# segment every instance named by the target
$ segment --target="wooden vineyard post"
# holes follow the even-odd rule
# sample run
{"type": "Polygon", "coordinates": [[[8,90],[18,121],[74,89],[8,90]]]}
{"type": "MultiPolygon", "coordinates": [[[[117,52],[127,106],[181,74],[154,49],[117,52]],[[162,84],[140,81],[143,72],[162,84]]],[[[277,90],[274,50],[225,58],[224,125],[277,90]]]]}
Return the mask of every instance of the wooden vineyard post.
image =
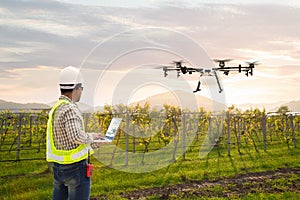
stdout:
{"type": "Polygon", "coordinates": [[[173,116],[172,119],[174,126],[174,148],[172,161],[175,161],[176,159],[177,146],[179,141],[178,142],[179,138],[179,135],[178,130],[179,132],[176,122],[176,120],[173,116]]]}
{"type": "Polygon", "coordinates": [[[296,147],[296,142],[295,131],[294,120],[294,116],[292,115],[291,114],[289,118],[290,118],[292,133],[292,138],[294,147],[296,147]]]}
{"type": "Polygon", "coordinates": [[[227,144],[228,156],[230,156],[230,142],[231,144],[230,139],[231,141],[230,134],[230,114],[228,111],[227,116],[227,135],[228,133],[227,144]]]}
{"type": "Polygon", "coordinates": [[[126,145],[125,160],[125,166],[128,166],[128,161],[129,145],[129,126],[130,120],[129,111],[127,111],[126,114],[126,131],[125,135],[126,139],[126,145]]]}
{"type": "Polygon", "coordinates": [[[264,152],[266,152],[266,145],[267,139],[266,138],[267,134],[266,123],[266,115],[263,115],[262,118],[262,130],[263,134],[264,148],[264,152]]]}
{"type": "Polygon", "coordinates": [[[88,122],[91,114],[89,113],[85,113],[83,114],[84,124],[84,130],[87,131],[88,131],[88,122]]]}
{"type": "Polygon", "coordinates": [[[182,158],[184,162],[186,158],[186,152],[185,154],[186,150],[186,116],[184,112],[183,114],[182,122],[183,126],[183,130],[182,137],[183,142],[182,144],[183,158],[182,158]]]}
{"type": "Polygon", "coordinates": [[[16,159],[18,162],[20,159],[20,152],[21,148],[20,150],[21,136],[22,122],[23,114],[21,113],[19,114],[19,118],[18,122],[19,122],[18,126],[18,130],[17,143],[16,159]]]}

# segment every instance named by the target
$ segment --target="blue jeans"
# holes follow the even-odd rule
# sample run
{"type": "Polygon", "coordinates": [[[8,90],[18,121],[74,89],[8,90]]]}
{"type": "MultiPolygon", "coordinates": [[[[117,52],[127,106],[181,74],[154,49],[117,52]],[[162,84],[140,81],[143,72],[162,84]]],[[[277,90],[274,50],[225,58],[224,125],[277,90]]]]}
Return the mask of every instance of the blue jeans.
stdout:
{"type": "Polygon", "coordinates": [[[88,200],[90,196],[91,184],[91,182],[90,177],[86,177],[86,167],[87,163],[86,160],[84,160],[79,162],[71,164],[66,164],[64,165],[56,163],[53,163],[54,183],[53,200],[88,200]]]}

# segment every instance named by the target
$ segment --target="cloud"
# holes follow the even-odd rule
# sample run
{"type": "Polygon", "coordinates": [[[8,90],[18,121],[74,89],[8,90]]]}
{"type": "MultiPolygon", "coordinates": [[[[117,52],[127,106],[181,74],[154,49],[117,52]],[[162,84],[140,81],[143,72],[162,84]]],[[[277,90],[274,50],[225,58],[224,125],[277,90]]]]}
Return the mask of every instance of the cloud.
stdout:
{"type": "Polygon", "coordinates": [[[0,31],[1,51],[5,52],[1,56],[0,60],[2,67],[8,69],[12,67],[34,67],[37,65],[44,65],[63,66],[72,63],[79,65],[83,58],[92,47],[96,45],[93,39],[101,37],[107,37],[107,34],[119,30],[114,30],[114,27],[121,27],[116,24],[112,24],[110,20],[105,19],[106,11],[102,12],[101,8],[97,9],[96,13],[100,11],[101,14],[90,15],[89,8],[82,8],[79,6],[71,6],[53,1],[4,1],[1,8],[2,12],[0,20],[1,33],[0,31]],[[21,60],[22,64],[13,66],[4,62],[10,61],[16,63],[21,60]],[[107,32],[105,31],[106,26],[107,32]]]}
{"type": "Polygon", "coordinates": [[[8,70],[4,73],[9,73],[9,76],[0,76],[0,82],[1,98],[8,100],[19,102],[41,102],[48,103],[54,100],[58,97],[58,79],[59,69],[55,67],[45,66],[39,66],[35,68],[17,68],[8,70]]]}
{"type": "MultiPolygon", "coordinates": [[[[239,54],[241,52],[234,52],[234,48],[254,48],[262,50],[269,50],[265,44],[269,40],[276,41],[276,38],[286,39],[287,34],[281,32],[294,29],[297,34],[299,31],[296,25],[299,20],[298,10],[291,10],[287,7],[276,5],[271,6],[245,5],[216,5],[204,4],[195,8],[188,7],[180,8],[176,3],[171,6],[164,6],[160,8],[143,8],[135,9],[94,7],[88,6],[81,6],[63,3],[44,1],[31,1],[28,3],[20,3],[15,7],[16,1],[5,1],[6,17],[2,18],[1,23],[6,34],[2,38],[6,41],[26,40],[27,41],[37,41],[47,43],[61,53],[60,48],[66,51],[73,51],[76,56],[78,48],[69,43],[74,43],[84,51],[89,52],[88,48],[108,37],[121,32],[137,28],[147,28],[151,27],[162,28],[179,31],[187,34],[194,39],[200,44],[205,45],[208,51],[218,52],[218,48],[227,49],[231,49],[233,53],[239,54]],[[278,16],[272,13],[280,13],[278,16]]],[[[288,37],[292,37],[290,31],[288,37]]],[[[54,53],[49,50],[49,54],[54,53]]]]}
{"type": "MultiPolygon", "coordinates": [[[[39,66],[52,66],[56,69],[69,65],[80,66],[91,69],[103,70],[110,66],[115,70],[126,71],[132,67],[150,63],[163,64],[168,64],[175,59],[183,59],[198,67],[209,68],[213,66],[211,58],[233,58],[237,60],[235,64],[245,60],[259,59],[261,63],[254,71],[255,79],[245,79],[233,77],[230,81],[224,78],[224,83],[234,87],[238,91],[243,91],[247,84],[253,84],[263,90],[262,86],[264,81],[280,80],[281,86],[290,84],[297,87],[298,75],[296,70],[299,62],[300,42],[299,31],[300,7],[293,7],[289,4],[277,3],[271,4],[269,0],[263,5],[257,1],[241,4],[234,1],[219,1],[200,3],[196,0],[185,3],[178,1],[151,1],[151,6],[118,6],[117,1],[98,6],[85,5],[81,1],[81,5],[70,3],[72,1],[56,1],[34,0],[28,1],[2,0],[0,10],[0,43],[0,74],[2,78],[0,82],[3,89],[10,88],[8,84],[16,85],[11,82],[3,82],[4,78],[15,78],[17,74],[21,77],[26,75],[17,70],[31,69],[30,73],[40,73],[40,77],[44,77],[47,70],[39,70],[39,66]],[[232,83],[233,80],[240,81],[239,85],[232,83]]],[[[35,87],[35,83],[24,77],[29,83],[24,85],[35,87]]],[[[189,81],[198,80],[194,76],[189,81]]],[[[269,87],[265,87],[267,91],[273,91],[269,87]]]]}

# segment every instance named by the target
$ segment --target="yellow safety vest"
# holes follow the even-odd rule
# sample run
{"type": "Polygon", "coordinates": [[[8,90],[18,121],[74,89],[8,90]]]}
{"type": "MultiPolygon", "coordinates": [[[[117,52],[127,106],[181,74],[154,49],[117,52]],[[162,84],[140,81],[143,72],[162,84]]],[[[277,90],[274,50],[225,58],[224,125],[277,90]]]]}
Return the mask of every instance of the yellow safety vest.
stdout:
{"type": "Polygon", "coordinates": [[[49,162],[55,162],[61,164],[70,164],[81,161],[82,160],[87,158],[88,156],[88,152],[90,152],[90,154],[93,154],[93,150],[90,145],[91,144],[80,144],[77,148],[70,150],[59,150],[55,148],[53,137],[53,119],[55,110],[61,105],[64,104],[70,104],[70,102],[65,100],[58,100],[58,102],[54,105],[49,113],[49,116],[47,126],[47,134],[46,155],[46,160],[49,162]]]}

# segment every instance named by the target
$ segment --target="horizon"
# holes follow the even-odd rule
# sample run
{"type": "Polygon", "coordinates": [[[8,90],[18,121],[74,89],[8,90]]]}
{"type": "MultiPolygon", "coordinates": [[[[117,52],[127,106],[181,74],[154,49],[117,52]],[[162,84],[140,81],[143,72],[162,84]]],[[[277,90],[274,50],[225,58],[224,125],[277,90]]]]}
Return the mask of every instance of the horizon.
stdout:
{"type": "Polygon", "coordinates": [[[26,1],[16,1],[3,0],[0,6],[1,13],[0,18],[1,29],[0,82],[1,99],[18,103],[49,103],[57,100],[60,94],[58,86],[59,71],[70,64],[81,69],[85,83],[84,90],[81,102],[90,105],[114,104],[120,102],[127,103],[163,92],[181,90],[192,93],[196,86],[199,78],[199,74],[187,75],[176,78],[176,73],[169,72],[169,76],[165,78],[162,70],[153,68],[169,64],[175,60],[185,60],[189,66],[211,68],[217,65],[211,59],[235,59],[228,66],[244,65],[244,61],[259,61],[259,65],[255,67],[253,76],[247,77],[243,74],[233,73],[228,76],[218,73],[224,92],[219,95],[215,79],[207,77],[201,78],[202,90],[196,94],[228,105],[261,104],[296,101],[300,100],[299,92],[300,88],[300,55],[300,27],[298,23],[300,19],[300,3],[293,1],[284,2],[267,0],[257,1],[218,0],[210,1],[200,1],[194,0],[186,2],[164,0],[142,1],[88,1],[59,0],[41,1],[36,0],[26,1]]]}
{"type": "MultiPolygon", "coordinates": [[[[243,104],[225,104],[224,110],[225,108],[225,111],[229,107],[233,106],[238,109],[244,111],[251,109],[257,109],[261,110],[265,109],[268,112],[276,112],[279,108],[283,106],[287,106],[289,104],[300,102],[300,100],[290,100],[292,101],[284,102],[282,101],[278,102],[258,104],[247,103],[243,104]]],[[[94,111],[96,111],[102,108],[107,105],[113,106],[117,106],[122,104],[126,106],[131,106],[140,103],[142,107],[146,101],[150,103],[151,108],[157,107],[158,105],[154,98],[155,97],[156,99],[160,97],[166,97],[166,95],[171,95],[167,92],[163,93],[162,93],[151,96],[144,99],[141,99],[137,101],[128,103],[128,104],[121,103],[117,104],[112,104],[92,105],[86,104],[79,101],[79,102],[75,103],[78,104],[81,110],[84,112],[88,110],[94,109],[94,111]],[[153,100],[154,100],[154,104],[153,105],[153,100]]],[[[19,105],[38,104],[45,105],[51,107],[56,101],[46,103],[40,102],[32,102],[20,103],[12,101],[8,101],[1,99],[0,100],[0,101],[4,101],[8,103],[21,104],[19,105]]],[[[206,106],[208,110],[216,108],[218,110],[219,105],[218,107],[214,102],[210,103],[206,102],[203,106],[198,104],[199,109],[201,107],[206,108],[206,106]],[[213,108],[209,108],[207,107],[212,107],[213,108]]],[[[185,106],[190,106],[185,103],[179,101],[178,96],[172,97],[172,99],[167,99],[172,101],[174,100],[173,98],[177,98],[177,103],[175,103],[174,105],[171,101],[168,105],[178,106],[182,107],[182,106],[183,105],[177,105],[178,102],[179,103],[184,105],[183,108],[188,108],[185,106]]],[[[191,95],[184,91],[172,91],[171,94],[172,96],[175,93],[180,96],[185,95],[191,95]]],[[[294,104],[293,106],[288,108],[295,112],[299,112],[297,107],[296,105],[297,108],[291,108],[296,106],[294,104]]],[[[205,97],[208,101],[213,101],[213,100],[206,97],[200,96],[197,97],[204,98],[205,101],[205,97]]],[[[162,102],[159,106],[163,106],[166,102],[162,102]]],[[[200,98],[197,102],[199,103],[200,98]]],[[[221,102],[215,102],[218,103],[223,103],[221,102]]],[[[3,109],[1,108],[0,108],[1,111],[3,109]]]]}

